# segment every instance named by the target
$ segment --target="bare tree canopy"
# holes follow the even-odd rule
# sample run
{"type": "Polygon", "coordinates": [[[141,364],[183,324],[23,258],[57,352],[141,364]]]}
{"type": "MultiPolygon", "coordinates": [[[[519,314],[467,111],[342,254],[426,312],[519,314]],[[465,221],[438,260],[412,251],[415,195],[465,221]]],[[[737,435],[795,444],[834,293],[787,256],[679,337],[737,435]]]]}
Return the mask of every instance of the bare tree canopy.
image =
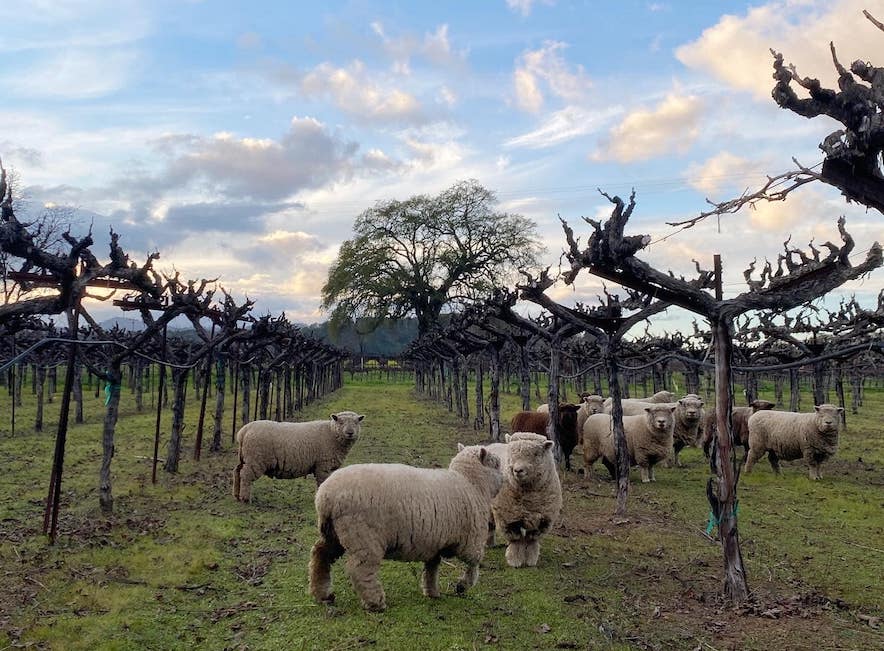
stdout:
{"type": "MultiPolygon", "coordinates": [[[[825,155],[821,168],[804,166],[794,159],[796,169],[773,176],[758,190],[745,192],[739,197],[718,203],[710,201],[712,208],[690,219],[669,223],[673,225],[689,227],[710,216],[734,213],[746,205],[754,205],[762,201],[783,201],[795,189],[813,181],[822,181],[839,189],[848,201],[860,203],[884,213],[884,174],[881,159],[884,148],[884,67],[879,67],[868,61],[856,60],[846,69],[838,59],[835,44],[830,41],[829,46],[834,67],[838,74],[837,89],[824,88],[818,78],[801,77],[794,65],[785,63],[784,55],[772,49],[775,86],[770,94],[779,106],[806,118],[829,116],[844,126],[830,134],[818,145],[825,155]],[[794,81],[809,97],[800,97],[793,86],[794,81]]],[[[884,25],[865,10],[864,16],[877,28],[884,31],[884,25]]]]}
{"type": "Polygon", "coordinates": [[[445,307],[454,303],[463,303],[489,294],[495,285],[501,285],[519,269],[534,266],[539,247],[535,223],[520,215],[494,211],[496,196],[474,179],[458,183],[436,196],[418,195],[407,199],[382,201],[360,215],[354,224],[355,237],[343,243],[322,291],[324,309],[333,309],[332,321],[339,324],[349,318],[365,317],[378,321],[386,317],[397,318],[413,314],[417,318],[420,332],[424,333],[434,324],[445,307]]]}

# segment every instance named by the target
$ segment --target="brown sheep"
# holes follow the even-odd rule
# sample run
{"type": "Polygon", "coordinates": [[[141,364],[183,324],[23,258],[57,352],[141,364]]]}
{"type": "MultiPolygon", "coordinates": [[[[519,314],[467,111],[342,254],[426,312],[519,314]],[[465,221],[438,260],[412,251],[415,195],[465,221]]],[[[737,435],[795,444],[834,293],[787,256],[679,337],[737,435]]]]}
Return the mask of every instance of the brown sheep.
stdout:
{"type": "MultiPolygon", "coordinates": [[[[580,406],[569,403],[559,403],[559,440],[565,461],[565,469],[571,470],[570,457],[578,442],[577,421],[577,413],[580,406]]],[[[511,419],[510,428],[512,432],[532,432],[547,437],[547,426],[549,422],[549,414],[541,412],[520,411],[511,419]]]]}
{"type": "MultiPolygon", "coordinates": [[[[748,420],[751,415],[758,411],[774,409],[775,403],[766,400],[758,399],[751,402],[749,406],[732,408],[732,425],[734,436],[734,444],[743,446],[745,450],[743,462],[748,457],[749,448],[748,443],[749,439],[748,420]]],[[[711,448],[714,435],[717,430],[716,412],[714,406],[707,412],[702,437],[702,447],[705,455],[708,459],[711,454],[711,448]]]]}

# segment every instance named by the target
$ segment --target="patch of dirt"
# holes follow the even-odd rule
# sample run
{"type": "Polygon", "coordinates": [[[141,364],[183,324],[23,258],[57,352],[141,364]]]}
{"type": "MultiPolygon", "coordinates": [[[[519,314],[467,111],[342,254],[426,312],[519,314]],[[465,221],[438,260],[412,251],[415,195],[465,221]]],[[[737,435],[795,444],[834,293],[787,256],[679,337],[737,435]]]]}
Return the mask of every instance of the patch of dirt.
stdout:
{"type": "Polygon", "coordinates": [[[250,555],[250,560],[245,563],[235,566],[232,570],[240,580],[252,586],[257,586],[262,584],[265,576],[269,572],[274,560],[287,557],[289,553],[285,550],[268,550],[260,550],[250,555]]]}
{"type": "MultiPolygon", "coordinates": [[[[587,591],[563,596],[564,602],[575,605],[575,612],[613,642],[621,641],[640,649],[723,649],[766,648],[801,649],[884,648],[884,639],[878,629],[881,625],[881,613],[863,613],[850,604],[793,582],[786,584],[766,584],[764,590],[755,590],[747,603],[735,608],[723,595],[723,577],[718,546],[710,544],[709,554],[695,553],[685,559],[685,552],[671,553],[662,545],[638,552],[631,538],[644,536],[646,542],[662,531],[701,536],[701,531],[692,532],[671,518],[664,502],[654,496],[642,495],[632,498],[629,515],[620,518],[612,516],[610,511],[566,506],[563,519],[550,534],[575,541],[601,535],[623,550],[609,553],[602,561],[611,569],[593,584],[617,587],[623,601],[610,604],[587,591]],[[839,634],[850,631],[849,644],[839,634]]],[[[607,488],[592,482],[581,486],[591,493],[603,493],[607,488]]],[[[566,491],[569,500],[581,495],[581,487],[573,484],[566,491]]],[[[604,505],[613,509],[614,501],[608,498],[604,505]]]]}

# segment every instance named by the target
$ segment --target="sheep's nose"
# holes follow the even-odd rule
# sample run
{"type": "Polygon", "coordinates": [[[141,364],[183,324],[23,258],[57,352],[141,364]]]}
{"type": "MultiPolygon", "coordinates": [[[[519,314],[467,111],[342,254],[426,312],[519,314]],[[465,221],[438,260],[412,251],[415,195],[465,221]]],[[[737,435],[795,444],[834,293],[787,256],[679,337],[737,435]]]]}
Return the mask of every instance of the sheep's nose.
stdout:
{"type": "Polygon", "coordinates": [[[518,477],[522,477],[525,476],[526,472],[527,472],[525,468],[521,467],[513,467],[512,471],[514,475],[518,477]]]}

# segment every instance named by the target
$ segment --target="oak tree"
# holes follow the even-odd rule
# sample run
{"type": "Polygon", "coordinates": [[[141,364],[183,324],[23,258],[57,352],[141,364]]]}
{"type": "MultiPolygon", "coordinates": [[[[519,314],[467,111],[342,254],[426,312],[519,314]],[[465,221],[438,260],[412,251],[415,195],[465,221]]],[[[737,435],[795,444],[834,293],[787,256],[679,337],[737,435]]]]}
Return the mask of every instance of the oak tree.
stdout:
{"type": "Polygon", "coordinates": [[[459,182],[435,196],[417,195],[404,200],[383,200],[359,215],[354,225],[354,237],[343,243],[322,290],[322,308],[332,310],[332,324],[343,324],[349,319],[362,318],[377,323],[386,318],[416,317],[421,335],[429,330],[446,307],[466,303],[490,293],[494,286],[504,285],[519,269],[534,267],[539,248],[535,223],[523,216],[495,211],[496,195],[473,179],[459,182]]]}

